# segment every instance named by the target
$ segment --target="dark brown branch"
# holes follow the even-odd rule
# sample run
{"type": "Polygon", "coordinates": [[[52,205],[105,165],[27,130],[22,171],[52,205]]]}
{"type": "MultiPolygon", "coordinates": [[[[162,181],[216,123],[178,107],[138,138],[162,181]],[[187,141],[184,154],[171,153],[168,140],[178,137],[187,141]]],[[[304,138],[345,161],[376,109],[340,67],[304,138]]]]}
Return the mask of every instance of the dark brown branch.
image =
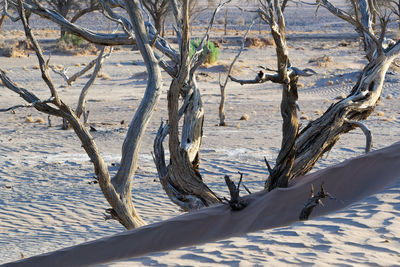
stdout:
{"type": "Polygon", "coordinates": [[[328,197],[332,198],[329,193],[328,194],[322,184],[319,192],[315,195],[314,194],[314,187],[312,184],[310,197],[305,204],[304,207],[301,212],[299,218],[299,220],[308,220],[308,219],[312,212],[314,208],[318,205],[323,205],[322,200],[323,199],[327,197],[328,197]]]}
{"type": "Polygon", "coordinates": [[[228,175],[225,175],[224,178],[229,190],[231,199],[228,202],[230,206],[232,211],[238,211],[244,209],[248,204],[248,202],[247,202],[241,198],[239,194],[240,192],[240,185],[242,181],[243,176],[241,173],[240,179],[237,186],[235,184],[230,178],[228,175]]]}

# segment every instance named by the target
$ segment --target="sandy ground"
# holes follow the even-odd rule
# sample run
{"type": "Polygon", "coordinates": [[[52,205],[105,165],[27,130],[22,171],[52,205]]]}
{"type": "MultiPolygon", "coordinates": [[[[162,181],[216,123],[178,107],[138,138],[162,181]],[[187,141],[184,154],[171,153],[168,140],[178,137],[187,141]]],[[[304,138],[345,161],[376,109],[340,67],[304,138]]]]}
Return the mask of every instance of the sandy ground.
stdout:
{"type": "MultiPolygon", "coordinates": [[[[0,264],[106,236],[125,230],[116,222],[103,220],[103,213],[108,206],[98,186],[93,183],[93,168],[73,132],[60,130],[61,120],[52,117],[53,128],[47,126],[47,117],[32,109],[20,109],[0,114],[0,264]],[[29,115],[35,121],[42,117],[44,122],[26,122],[29,115]]],[[[150,255],[144,257],[113,263],[105,266],[202,266],[319,265],[371,265],[390,266],[399,265],[400,259],[400,182],[380,194],[372,196],[340,212],[311,221],[297,223],[289,227],[254,233],[213,243],[150,255]]],[[[227,42],[221,44],[220,59],[216,65],[200,68],[198,78],[205,106],[204,137],[202,147],[201,172],[206,182],[214,191],[223,196],[229,195],[223,180],[225,174],[238,178],[238,171],[244,172],[244,183],[253,191],[261,190],[267,175],[263,157],[274,163],[281,143],[280,91],[279,86],[271,84],[241,86],[230,82],[227,91],[227,127],[217,127],[219,97],[218,72],[223,71],[237,53],[238,45],[227,42]],[[246,121],[239,120],[244,113],[250,118],[246,121]]],[[[88,96],[89,121],[98,130],[92,134],[112,172],[116,170],[121,154],[121,146],[130,121],[138,105],[146,85],[145,67],[138,51],[123,49],[114,52],[104,65],[103,78],[97,79],[88,96]]],[[[323,112],[338,96],[348,93],[365,61],[358,43],[350,39],[319,39],[293,36],[288,42],[293,66],[313,68],[318,74],[300,81],[304,86],[298,92],[303,126],[323,112]],[[329,55],[333,61],[320,65],[308,61],[324,55],[329,55]]],[[[134,182],[134,202],[139,212],[148,223],[160,221],[182,213],[168,199],[157,179],[157,174],[151,155],[153,139],[161,120],[166,118],[166,95],[169,79],[164,72],[164,94],[147,130],[141,149],[139,165],[134,182]]],[[[394,72],[387,76],[382,99],[375,112],[365,123],[373,133],[374,148],[381,148],[400,140],[400,93],[399,88],[400,74],[394,72]]],[[[31,53],[29,57],[11,58],[0,57],[0,66],[20,85],[31,90],[44,99],[50,95],[40,77],[36,59],[31,53]]],[[[343,136],[327,157],[320,160],[315,169],[326,167],[363,153],[365,139],[360,129],[343,136]]],[[[233,72],[235,77],[252,78],[259,71],[258,65],[274,67],[274,47],[245,49],[233,72]]],[[[52,75],[62,97],[70,105],[75,106],[85,77],[69,88],[59,76],[52,75]]],[[[52,55],[51,62],[56,65],[71,66],[70,73],[82,68],[77,63],[89,62],[95,56],[74,56],[52,55]]],[[[0,86],[0,108],[23,103],[20,97],[0,86]]],[[[3,32],[2,38],[12,38],[3,32]]]]}

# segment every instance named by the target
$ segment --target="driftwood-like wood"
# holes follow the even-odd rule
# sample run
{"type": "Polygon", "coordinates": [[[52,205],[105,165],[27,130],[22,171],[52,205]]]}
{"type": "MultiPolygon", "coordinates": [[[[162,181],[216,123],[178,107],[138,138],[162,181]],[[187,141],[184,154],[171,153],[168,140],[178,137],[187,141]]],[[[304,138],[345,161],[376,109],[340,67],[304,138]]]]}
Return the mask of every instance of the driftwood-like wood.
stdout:
{"type": "Polygon", "coordinates": [[[240,56],[242,51],[243,51],[245,45],[245,41],[249,32],[251,28],[254,24],[256,20],[253,19],[246,32],[242,39],[241,47],[233,60],[226,74],[226,77],[224,82],[222,84],[221,80],[221,76],[219,76],[219,83],[221,96],[219,108],[219,120],[220,118],[219,126],[226,126],[226,121],[225,123],[226,115],[225,111],[226,93],[226,87],[228,83],[233,67],[235,63],[240,56]]]}
{"type": "MultiPolygon", "coordinates": [[[[99,55],[96,60],[95,66],[93,72],[88,80],[82,89],[79,97],[77,107],[75,112],[78,118],[80,118],[83,113],[85,117],[84,123],[88,123],[87,122],[86,98],[89,90],[95,81],[100,71],[105,58],[104,56],[105,48],[106,47],[102,47],[100,51],[99,55]]],[[[110,55],[111,53],[112,47],[110,47],[110,55]]]]}
{"type": "MultiPolygon", "coordinates": [[[[190,32],[189,25],[189,0],[184,0],[181,8],[175,0],[171,2],[176,24],[176,28],[179,47],[179,53],[175,52],[168,52],[171,58],[179,57],[176,64],[171,68],[176,69],[176,73],[172,78],[167,97],[168,99],[168,124],[161,126],[154,141],[154,158],[161,183],[164,189],[172,201],[186,211],[194,210],[221,202],[221,199],[205,184],[199,171],[200,157],[200,148],[202,139],[203,129],[204,112],[200,92],[197,85],[195,71],[201,64],[205,57],[206,53],[202,48],[208,39],[208,34],[215,19],[215,16],[225,3],[220,4],[215,10],[208,28],[192,58],[189,57],[190,32]],[[169,142],[170,160],[167,168],[165,161],[164,149],[162,143],[167,134],[169,134],[169,142]],[[179,129],[179,122],[182,115],[184,118],[181,135],[179,129]],[[181,108],[179,106],[179,97],[182,96],[185,100],[181,108]]],[[[169,51],[169,49],[160,49],[161,52],[165,51],[169,51]]],[[[163,45],[163,47],[171,47],[168,45],[163,45]]]]}
{"type": "Polygon", "coordinates": [[[300,213],[299,220],[308,220],[309,217],[316,206],[319,205],[323,206],[322,199],[328,197],[332,199],[333,197],[327,192],[323,186],[324,185],[321,185],[320,190],[315,196],[314,191],[314,186],[312,185],[311,189],[311,193],[309,198],[305,204],[304,203],[304,208],[302,209],[300,213]]]}
{"type": "Polygon", "coordinates": [[[225,181],[230,193],[230,200],[227,200],[230,206],[232,211],[238,211],[244,209],[248,204],[248,202],[244,200],[240,197],[240,186],[242,182],[243,175],[241,173],[241,176],[237,186],[235,184],[230,178],[227,174],[224,177],[225,181]]]}
{"type": "Polygon", "coordinates": [[[297,99],[297,81],[300,76],[312,75],[313,71],[308,69],[300,70],[290,65],[285,38],[285,26],[280,1],[265,0],[258,11],[261,18],[270,25],[272,35],[276,44],[278,68],[276,73],[270,73],[260,72],[255,79],[248,80],[238,79],[231,77],[232,80],[241,84],[250,84],[263,83],[269,81],[282,84],[282,91],[281,112],[283,120],[283,137],[280,152],[276,160],[275,166],[271,168],[268,163],[269,175],[265,185],[266,189],[271,190],[277,187],[286,187],[289,181],[310,171],[321,157],[327,152],[331,150],[342,134],[346,133],[358,127],[362,130],[366,137],[366,152],[370,151],[372,144],[372,136],[368,128],[359,120],[365,120],[373,111],[381,95],[385,75],[390,65],[399,54],[400,43],[389,42],[387,48],[383,45],[385,29],[385,25],[382,26],[381,35],[377,38],[372,30],[369,15],[370,9],[364,0],[357,2],[351,1],[358,8],[354,18],[347,13],[334,7],[328,0],[319,1],[334,14],[358,27],[363,33],[364,42],[368,40],[374,43],[372,55],[370,61],[361,73],[357,83],[346,98],[330,106],[321,117],[311,122],[299,132],[298,118],[296,113],[297,99]]]}

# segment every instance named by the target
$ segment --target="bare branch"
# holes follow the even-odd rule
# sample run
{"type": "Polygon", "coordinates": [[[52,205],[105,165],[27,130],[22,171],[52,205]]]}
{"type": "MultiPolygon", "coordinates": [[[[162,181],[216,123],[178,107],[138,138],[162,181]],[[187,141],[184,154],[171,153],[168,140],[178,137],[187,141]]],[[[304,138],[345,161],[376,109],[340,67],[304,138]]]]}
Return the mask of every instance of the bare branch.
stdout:
{"type": "Polygon", "coordinates": [[[271,74],[265,73],[262,71],[260,71],[257,75],[255,79],[249,80],[244,80],[235,78],[229,75],[229,78],[234,82],[240,83],[241,85],[246,84],[255,84],[264,83],[268,81],[271,81],[275,83],[279,83],[281,82],[280,78],[278,74],[271,74]]]}
{"type": "Polygon", "coordinates": [[[354,127],[359,127],[363,132],[366,137],[366,142],[365,153],[366,153],[370,152],[373,145],[372,142],[372,134],[368,127],[359,121],[351,121],[347,119],[345,121],[354,127]]]}
{"type": "Polygon", "coordinates": [[[312,212],[314,208],[318,205],[323,205],[322,200],[323,199],[327,197],[333,198],[329,193],[328,194],[322,184],[319,192],[315,195],[314,194],[314,187],[312,184],[310,197],[305,204],[304,207],[301,212],[299,218],[299,220],[308,220],[308,219],[312,212]]]}
{"type": "MultiPolygon", "coordinates": [[[[97,77],[100,70],[103,62],[106,57],[104,57],[105,47],[102,47],[102,48],[96,60],[96,65],[94,70],[90,78],[85,85],[81,91],[81,93],[79,97],[78,103],[75,113],[76,111],[76,116],[79,118],[86,109],[85,106],[86,101],[86,97],[90,87],[92,86],[94,82],[97,77]]],[[[111,46],[110,49],[109,53],[110,55],[112,51],[112,47],[111,46]]]]}
{"type": "Polygon", "coordinates": [[[17,22],[20,18],[21,17],[16,17],[12,15],[8,12],[8,0],[4,0],[3,3],[4,1],[3,10],[3,14],[7,16],[9,18],[14,22],[17,22]]]}
{"type": "Polygon", "coordinates": [[[25,31],[26,36],[30,40],[35,51],[39,62],[40,69],[42,74],[42,78],[50,89],[51,95],[54,99],[54,103],[56,106],[60,106],[60,102],[58,94],[48,72],[48,61],[46,62],[43,55],[42,50],[31,29],[28,22],[23,5],[23,4],[22,0],[18,0],[19,4],[19,11],[25,31]]]}
{"type": "Polygon", "coordinates": [[[230,178],[228,175],[225,175],[224,178],[229,190],[231,199],[227,201],[230,206],[232,211],[238,211],[244,209],[248,204],[249,203],[245,201],[239,196],[240,190],[240,185],[242,181],[243,175],[244,174],[241,174],[240,179],[237,186],[235,184],[230,178]]]}
{"type": "Polygon", "coordinates": [[[208,53],[208,47],[209,33],[213,25],[217,14],[222,8],[222,7],[231,2],[231,0],[226,1],[218,4],[218,5],[215,9],[209,23],[206,31],[202,38],[200,43],[192,57],[190,65],[192,67],[190,72],[192,76],[193,74],[196,70],[203,62],[207,53],[208,53]],[[202,51],[204,50],[204,44],[206,44],[206,51],[202,51]],[[199,57],[201,53],[203,55],[200,59],[199,57]]]}
{"type": "MultiPolygon", "coordinates": [[[[58,74],[63,77],[66,82],[69,86],[73,84],[77,79],[86,73],[95,66],[95,65],[98,60],[98,58],[96,58],[91,61],[81,70],[77,72],[70,77],[68,77],[67,73],[69,68],[68,67],[61,71],[57,70],[55,67],[51,66],[49,67],[57,74],[58,74]]],[[[106,59],[110,57],[113,49],[110,46],[109,52],[106,54],[103,53],[101,57],[103,58],[101,59],[106,59]]]]}
{"type": "Polygon", "coordinates": [[[51,102],[55,99],[50,98],[50,99],[45,101],[41,101],[37,96],[26,89],[20,87],[13,83],[3,70],[0,69],[0,78],[4,85],[5,86],[12,91],[16,93],[27,102],[38,110],[50,115],[52,115],[60,117],[61,115],[60,111],[48,105],[47,103],[51,102]]]}
{"type": "Polygon", "coordinates": [[[125,33],[121,34],[113,33],[105,33],[95,32],[72,23],[53,10],[48,9],[41,5],[36,6],[31,4],[24,3],[24,8],[40,16],[50,20],[64,28],[68,31],[81,37],[93,43],[103,45],[125,45],[134,44],[137,42],[125,33]]]}

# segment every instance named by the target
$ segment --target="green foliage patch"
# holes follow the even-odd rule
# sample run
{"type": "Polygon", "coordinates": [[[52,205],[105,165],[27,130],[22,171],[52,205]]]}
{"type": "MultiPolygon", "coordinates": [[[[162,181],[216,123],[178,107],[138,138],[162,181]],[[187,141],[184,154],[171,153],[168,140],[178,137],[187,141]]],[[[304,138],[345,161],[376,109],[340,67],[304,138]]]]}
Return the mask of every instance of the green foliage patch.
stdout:
{"type": "MultiPolygon", "coordinates": [[[[208,53],[204,61],[204,63],[211,64],[213,64],[218,60],[219,50],[212,41],[208,41],[203,47],[204,50],[202,51],[206,51],[208,45],[208,53]]],[[[190,45],[189,56],[192,57],[199,46],[201,42],[201,39],[193,39],[195,40],[191,40],[190,45]]]]}
{"type": "Polygon", "coordinates": [[[72,44],[74,46],[80,46],[84,41],[84,39],[80,37],[70,33],[65,33],[59,40],[58,42],[63,42],[67,44],[72,44]]]}

